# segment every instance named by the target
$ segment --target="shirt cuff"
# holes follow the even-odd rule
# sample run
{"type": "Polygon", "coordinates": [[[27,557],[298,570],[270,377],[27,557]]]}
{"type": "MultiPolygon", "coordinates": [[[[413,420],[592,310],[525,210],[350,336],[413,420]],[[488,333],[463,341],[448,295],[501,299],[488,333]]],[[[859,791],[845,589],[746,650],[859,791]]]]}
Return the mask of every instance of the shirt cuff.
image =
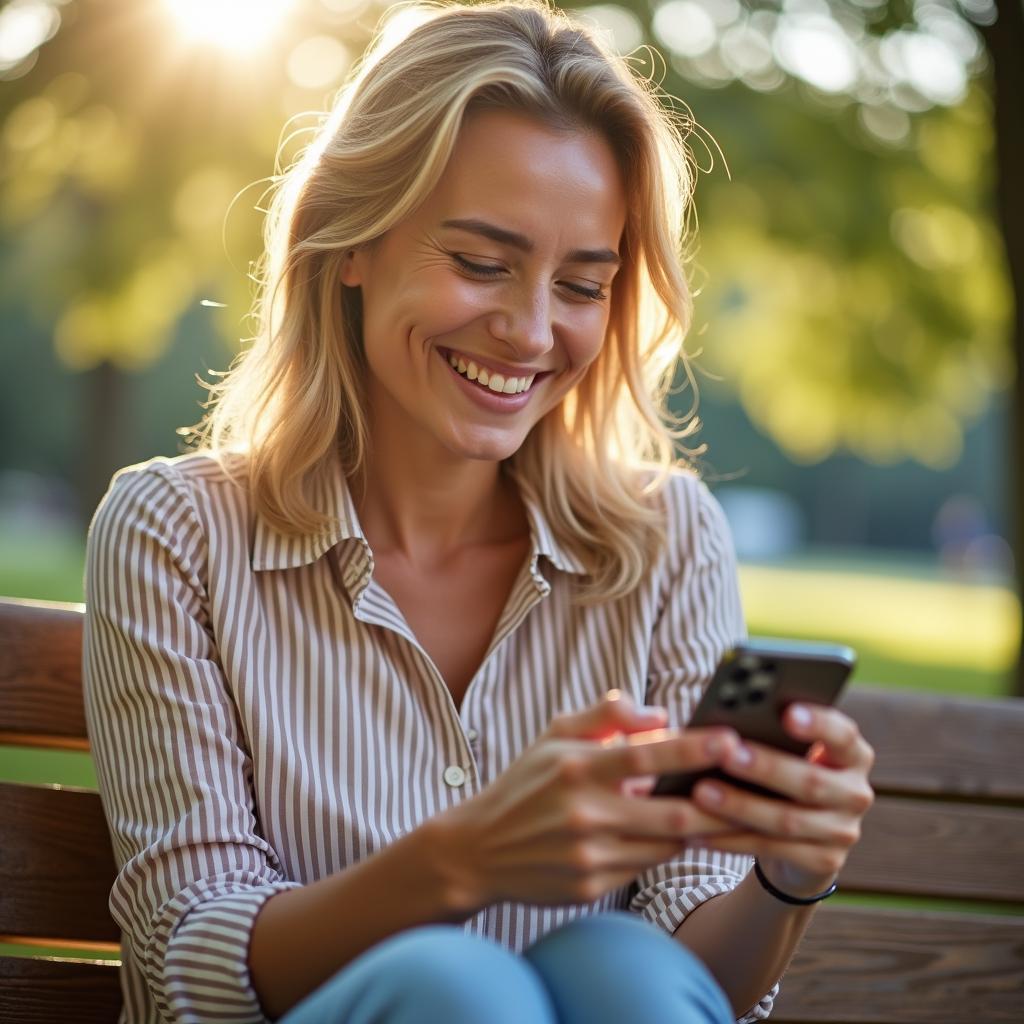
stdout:
{"type": "Polygon", "coordinates": [[[211,1021],[230,1021],[236,1024],[263,1024],[267,1021],[250,978],[248,957],[251,934],[256,917],[266,901],[278,892],[301,887],[301,883],[282,881],[232,891],[198,903],[184,912],[167,945],[163,963],[163,989],[170,1018],[181,1024],[199,1024],[211,1021]]]}

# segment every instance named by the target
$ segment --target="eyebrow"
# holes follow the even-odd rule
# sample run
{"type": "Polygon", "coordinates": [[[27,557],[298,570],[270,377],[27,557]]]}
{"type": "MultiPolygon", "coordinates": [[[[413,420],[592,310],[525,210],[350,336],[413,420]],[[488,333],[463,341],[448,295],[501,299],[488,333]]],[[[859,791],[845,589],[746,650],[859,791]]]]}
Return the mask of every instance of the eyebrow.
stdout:
{"type": "MultiPolygon", "coordinates": [[[[477,234],[499,243],[512,246],[528,254],[534,250],[534,243],[526,236],[478,219],[447,219],[442,222],[441,226],[454,228],[477,234]]],[[[610,249],[573,249],[566,256],[567,262],[580,263],[605,263],[617,266],[621,265],[621,260],[617,253],[610,249]]]]}

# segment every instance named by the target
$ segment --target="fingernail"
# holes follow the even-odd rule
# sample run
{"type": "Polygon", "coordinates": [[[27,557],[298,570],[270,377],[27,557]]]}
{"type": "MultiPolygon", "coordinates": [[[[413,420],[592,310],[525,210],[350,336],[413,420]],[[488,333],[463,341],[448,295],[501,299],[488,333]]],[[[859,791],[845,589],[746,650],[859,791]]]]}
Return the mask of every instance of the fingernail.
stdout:
{"type": "Polygon", "coordinates": [[[744,745],[739,745],[733,752],[732,759],[736,765],[746,766],[750,765],[752,761],[752,753],[748,747],[744,745]]]}
{"type": "Polygon", "coordinates": [[[712,783],[704,783],[698,790],[700,797],[706,802],[713,804],[720,804],[723,799],[723,793],[720,787],[712,783]]]}
{"type": "Polygon", "coordinates": [[[807,728],[811,723],[811,713],[804,705],[796,704],[791,707],[791,717],[794,724],[800,728],[807,728]]]}
{"type": "Polygon", "coordinates": [[[656,720],[662,720],[667,718],[667,712],[665,708],[650,706],[641,706],[636,709],[637,715],[643,719],[656,720]]]}
{"type": "Polygon", "coordinates": [[[705,749],[708,755],[715,757],[719,756],[725,749],[725,745],[723,739],[717,735],[713,735],[706,740],[705,745],[705,749]]]}

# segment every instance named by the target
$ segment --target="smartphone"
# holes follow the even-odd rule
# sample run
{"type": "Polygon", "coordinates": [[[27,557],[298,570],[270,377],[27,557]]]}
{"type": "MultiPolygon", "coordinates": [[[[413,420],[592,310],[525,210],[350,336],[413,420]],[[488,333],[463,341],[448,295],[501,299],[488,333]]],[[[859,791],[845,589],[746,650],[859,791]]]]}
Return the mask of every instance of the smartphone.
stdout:
{"type": "MultiPolygon", "coordinates": [[[[786,707],[794,702],[828,704],[836,701],[856,662],[856,654],[852,648],[841,645],[770,638],[752,638],[729,650],[724,654],[687,727],[728,725],[744,738],[804,756],[811,744],[797,739],[785,730],[781,719],[786,707]]],[[[780,795],[759,785],[734,777],[716,768],[660,775],[651,792],[652,796],[689,796],[695,783],[703,778],[718,778],[738,787],[769,796],[780,795]]]]}

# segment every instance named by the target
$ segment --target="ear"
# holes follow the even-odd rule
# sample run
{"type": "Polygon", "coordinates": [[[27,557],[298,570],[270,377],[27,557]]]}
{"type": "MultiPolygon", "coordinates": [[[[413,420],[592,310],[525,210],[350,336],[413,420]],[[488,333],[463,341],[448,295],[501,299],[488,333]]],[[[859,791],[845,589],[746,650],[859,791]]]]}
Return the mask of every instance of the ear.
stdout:
{"type": "Polygon", "coordinates": [[[357,253],[355,249],[350,249],[345,254],[341,264],[340,275],[340,279],[343,284],[350,287],[358,287],[363,283],[361,269],[357,260],[357,253]]]}

